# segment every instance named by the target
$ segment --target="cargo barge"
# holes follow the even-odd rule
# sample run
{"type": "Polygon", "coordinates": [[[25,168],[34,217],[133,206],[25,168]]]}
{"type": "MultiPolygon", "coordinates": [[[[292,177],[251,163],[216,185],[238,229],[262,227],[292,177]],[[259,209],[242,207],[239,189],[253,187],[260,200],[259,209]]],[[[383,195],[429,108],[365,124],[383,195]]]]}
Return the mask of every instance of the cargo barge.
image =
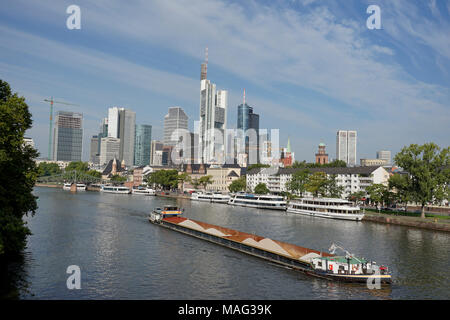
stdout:
{"type": "Polygon", "coordinates": [[[291,244],[210,224],[182,217],[182,210],[171,208],[171,210],[160,209],[154,210],[149,217],[149,221],[154,224],[211,242],[267,260],[305,273],[309,275],[335,281],[368,283],[378,281],[379,284],[390,284],[392,280],[387,268],[383,266],[378,267],[375,262],[371,262],[354,256],[348,253],[344,256],[339,256],[329,253],[306,248],[291,244]]]}

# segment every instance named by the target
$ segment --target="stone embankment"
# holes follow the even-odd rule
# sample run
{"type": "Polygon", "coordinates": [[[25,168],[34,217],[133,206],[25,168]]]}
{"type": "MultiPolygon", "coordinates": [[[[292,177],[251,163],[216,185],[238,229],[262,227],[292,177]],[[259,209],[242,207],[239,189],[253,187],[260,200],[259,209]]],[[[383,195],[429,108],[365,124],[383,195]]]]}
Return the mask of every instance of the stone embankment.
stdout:
{"type": "Polygon", "coordinates": [[[370,212],[366,212],[364,217],[362,221],[368,221],[382,223],[390,224],[407,226],[411,227],[427,229],[438,231],[443,231],[450,232],[450,219],[427,218],[423,219],[419,217],[399,216],[370,212]]]}

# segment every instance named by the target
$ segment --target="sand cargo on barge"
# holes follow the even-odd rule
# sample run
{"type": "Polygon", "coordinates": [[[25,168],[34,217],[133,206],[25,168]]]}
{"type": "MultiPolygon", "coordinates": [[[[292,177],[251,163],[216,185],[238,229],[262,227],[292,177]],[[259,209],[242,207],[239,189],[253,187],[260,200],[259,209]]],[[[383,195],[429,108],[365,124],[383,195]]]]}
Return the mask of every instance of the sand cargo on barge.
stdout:
{"type": "Polygon", "coordinates": [[[378,266],[374,263],[352,255],[340,256],[303,247],[263,237],[186,218],[181,216],[182,210],[176,215],[166,215],[164,210],[158,209],[151,213],[149,217],[150,222],[164,227],[224,246],[298,270],[310,275],[327,279],[346,282],[359,282],[378,281],[382,284],[390,284],[392,279],[386,266],[378,266]]]}

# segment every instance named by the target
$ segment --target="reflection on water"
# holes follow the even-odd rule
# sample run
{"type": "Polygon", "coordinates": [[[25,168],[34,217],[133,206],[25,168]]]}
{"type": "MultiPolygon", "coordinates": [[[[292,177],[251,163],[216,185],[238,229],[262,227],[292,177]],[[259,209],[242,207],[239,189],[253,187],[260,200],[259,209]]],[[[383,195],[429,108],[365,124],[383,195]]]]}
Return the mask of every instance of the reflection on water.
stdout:
{"type": "Polygon", "coordinates": [[[21,298],[30,299],[279,299],[448,299],[449,276],[447,270],[449,264],[450,240],[446,233],[366,222],[340,221],[310,217],[276,211],[252,209],[178,199],[130,195],[119,195],[88,192],[75,194],[50,188],[36,188],[35,193],[40,197],[38,214],[27,219],[33,234],[29,239],[26,254],[22,262],[13,268],[23,281],[16,283],[21,298]],[[184,208],[187,217],[327,252],[332,242],[341,244],[354,253],[390,267],[394,281],[393,285],[371,290],[361,284],[343,284],[315,278],[285,267],[148,223],[147,216],[151,208],[176,203],[184,208]],[[81,270],[81,290],[68,290],[66,268],[70,265],[78,265],[81,270]]]}

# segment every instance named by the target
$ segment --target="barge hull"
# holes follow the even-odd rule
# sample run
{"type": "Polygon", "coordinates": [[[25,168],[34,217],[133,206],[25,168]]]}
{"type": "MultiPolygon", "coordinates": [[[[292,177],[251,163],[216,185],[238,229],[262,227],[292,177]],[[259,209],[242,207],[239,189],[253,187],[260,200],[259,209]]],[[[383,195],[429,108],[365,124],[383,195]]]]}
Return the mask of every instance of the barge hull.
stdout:
{"type": "Polygon", "coordinates": [[[309,264],[284,257],[283,256],[244,244],[217,236],[205,233],[195,230],[183,227],[163,220],[161,226],[204,240],[235,250],[278,264],[310,274],[318,277],[325,278],[325,277],[314,273],[309,264]]]}

